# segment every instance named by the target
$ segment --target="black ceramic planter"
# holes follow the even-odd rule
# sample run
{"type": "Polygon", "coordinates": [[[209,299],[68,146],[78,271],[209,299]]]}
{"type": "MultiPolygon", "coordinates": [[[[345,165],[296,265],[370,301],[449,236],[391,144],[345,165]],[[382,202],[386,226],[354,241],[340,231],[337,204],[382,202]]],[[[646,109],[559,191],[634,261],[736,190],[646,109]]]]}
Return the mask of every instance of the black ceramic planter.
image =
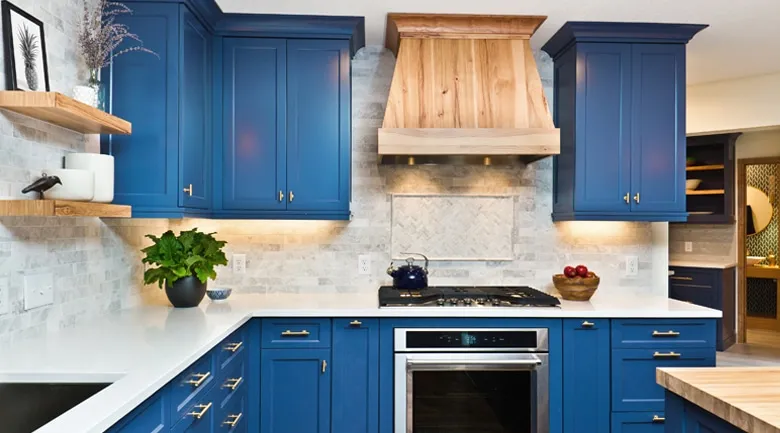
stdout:
{"type": "Polygon", "coordinates": [[[206,294],[207,284],[201,282],[196,276],[190,276],[179,279],[172,285],[166,284],[165,289],[167,297],[173,306],[177,308],[189,308],[198,306],[206,294]]]}

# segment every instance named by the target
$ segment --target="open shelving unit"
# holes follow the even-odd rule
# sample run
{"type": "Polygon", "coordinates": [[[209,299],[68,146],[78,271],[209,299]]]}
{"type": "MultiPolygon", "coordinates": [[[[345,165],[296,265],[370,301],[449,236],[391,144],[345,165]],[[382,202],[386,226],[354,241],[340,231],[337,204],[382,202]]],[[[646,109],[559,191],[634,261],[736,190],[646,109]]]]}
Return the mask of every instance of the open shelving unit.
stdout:
{"type": "Polygon", "coordinates": [[[0,91],[0,108],[15,112],[78,132],[86,134],[107,134],[128,135],[132,133],[132,123],[90,106],[57,92],[0,91]]]}
{"type": "Polygon", "coordinates": [[[131,206],[100,203],[68,201],[64,200],[0,200],[0,217],[17,216],[62,217],[89,217],[112,218],[131,218],[131,206]]]}
{"type": "Polygon", "coordinates": [[[734,194],[735,186],[734,145],[740,134],[718,134],[702,136],[688,137],[686,149],[689,160],[686,169],[686,176],[688,180],[696,179],[701,181],[697,189],[686,191],[686,206],[688,213],[688,223],[715,224],[729,224],[734,222],[734,194]]]}

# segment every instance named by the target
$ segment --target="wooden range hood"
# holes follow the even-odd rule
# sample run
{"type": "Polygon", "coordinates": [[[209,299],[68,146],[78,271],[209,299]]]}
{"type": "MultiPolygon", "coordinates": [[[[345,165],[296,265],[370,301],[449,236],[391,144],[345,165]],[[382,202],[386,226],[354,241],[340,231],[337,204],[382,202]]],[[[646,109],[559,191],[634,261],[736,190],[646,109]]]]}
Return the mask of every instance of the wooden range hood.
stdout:
{"type": "Polygon", "coordinates": [[[378,148],[381,160],[386,163],[445,162],[452,160],[483,162],[490,165],[491,160],[518,159],[528,162],[560,153],[560,133],[553,123],[530,45],[530,38],[547,17],[539,16],[405,14],[388,14],[386,45],[396,56],[397,60],[383,124],[378,136],[378,148]]]}

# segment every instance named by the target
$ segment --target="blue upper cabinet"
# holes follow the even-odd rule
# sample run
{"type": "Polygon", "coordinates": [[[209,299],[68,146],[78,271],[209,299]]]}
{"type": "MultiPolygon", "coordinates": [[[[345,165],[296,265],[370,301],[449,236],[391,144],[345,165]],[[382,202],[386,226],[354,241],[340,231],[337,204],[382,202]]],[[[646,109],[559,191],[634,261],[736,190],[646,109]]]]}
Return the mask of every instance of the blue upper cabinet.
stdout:
{"type": "Polygon", "coordinates": [[[145,41],[145,46],[159,54],[159,58],[145,53],[134,53],[116,58],[110,68],[103,73],[110,73],[110,112],[134,123],[134,134],[129,136],[109,136],[102,138],[101,152],[114,155],[116,169],[115,202],[133,206],[133,217],[180,217],[186,214],[204,214],[211,205],[210,149],[211,145],[211,46],[210,37],[205,28],[186,6],[172,3],[133,3],[133,15],[117,17],[117,21],[127,25],[145,41]]]}
{"type": "Polygon", "coordinates": [[[229,211],[256,210],[285,211],[287,186],[286,175],[286,74],[287,54],[286,41],[282,39],[236,38],[223,38],[223,136],[221,157],[222,161],[222,174],[219,182],[222,186],[221,209],[229,211]]]}
{"type": "Polygon", "coordinates": [[[348,217],[351,187],[351,83],[349,45],[347,41],[327,40],[289,40],[287,47],[288,54],[287,123],[287,166],[288,210],[304,212],[330,212],[348,217]]]}
{"type": "Polygon", "coordinates": [[[555,84],[554,115],[556,124],[561,130],[561,153],[554,161],[554,220],[686,221],[685,197],[685,45],[695,34],[707,26],[667,24],[568,22],[543,47],[555,60],[555,84]]]}

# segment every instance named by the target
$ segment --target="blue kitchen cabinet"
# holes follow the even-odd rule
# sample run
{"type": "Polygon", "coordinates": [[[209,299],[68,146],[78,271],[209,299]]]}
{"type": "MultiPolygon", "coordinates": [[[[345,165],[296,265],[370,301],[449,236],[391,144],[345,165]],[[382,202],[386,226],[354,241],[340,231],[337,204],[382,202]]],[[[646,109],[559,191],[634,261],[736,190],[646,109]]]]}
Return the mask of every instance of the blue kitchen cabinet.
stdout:
{"type": "Polygon", "coordinates": [[[379,425],[379,319],[333,319],[333,335],[332,418],[331,432],[346,433],[378,433],[379,425]]]}
{"type": "Polygon", "coordinates": [[[666,411],[668,420],[666,430],[667,433],[742,433],[743,430],[722,419],[676,394],[670,391],[666,391],[666,411]]]}
{"type": "Polygon", "coordinates": [[[555,97],[553,106],[556,125],[561,129],[561,154],[554,159],[554,220],[686,221],[687,216],[685,204],[685,43],[706,26],[663,24],[568,22],[542,48],[554,58],[555,97]]]}
{"type": "Polygon", "coordinates": [[[218,167],[215,179],[222,187],[215,200],[214,216],[221,218],[263,218],[348,219],[351,188],[351,81],[349,40],[238,38],[225,37],[223,41],[222,97],[223,101],[222,129],[223,133],[221,152],[214,152],[218,167]]]}
{"type": "Polygon", "coordinates": [[[330,433],[331,387],[330,349],[266,349],[261,352],[260,414],[260,432],[265,433],[330,433]]]}
{"type": "MultiPolygon", "coordinates": [[[[663,412],[651,413],[653,412],[627,412],[625,413],[614,413],[612,417],[612,424],[611,433],[665,433],[665,418],[663,412]]],[[[605,433],[610,430],[604,430],[605,433]]]]}
{"type": "Polygon", "coordinates": [[[168,393],[164,391],[160,391],[148,399],[134,410],[121,421],[109,429],[107,433],[158,433],[170,430],[169,403],[169,398],[168,393]]]}
{"type": "Polygon", "coordinates": [[[115,203],[133,205],[133,217],[176,217],[207,214],[211,199],[211,150],[211,43],[209,33],[185,5],[149,2],[132,4],[134,13],[117,17],[117,22],[127,25],[145,41],[145,46],[160,56],[138,53],[116,57],[112,65],[103,71],[110,92],[110,112],[133,123],[134,134],[125,136],[102,136],[101,152],[115,156],[115,203]]]}
{"type": "Polygon", "coordinates": [[[608,319],[591,319],[587,320],[565,319],[563,323],[563,372],[564,376],[563,387],[563,430],[568,433],[581,433],[608,432],[610,420],[610,323],[608,319]]]}

